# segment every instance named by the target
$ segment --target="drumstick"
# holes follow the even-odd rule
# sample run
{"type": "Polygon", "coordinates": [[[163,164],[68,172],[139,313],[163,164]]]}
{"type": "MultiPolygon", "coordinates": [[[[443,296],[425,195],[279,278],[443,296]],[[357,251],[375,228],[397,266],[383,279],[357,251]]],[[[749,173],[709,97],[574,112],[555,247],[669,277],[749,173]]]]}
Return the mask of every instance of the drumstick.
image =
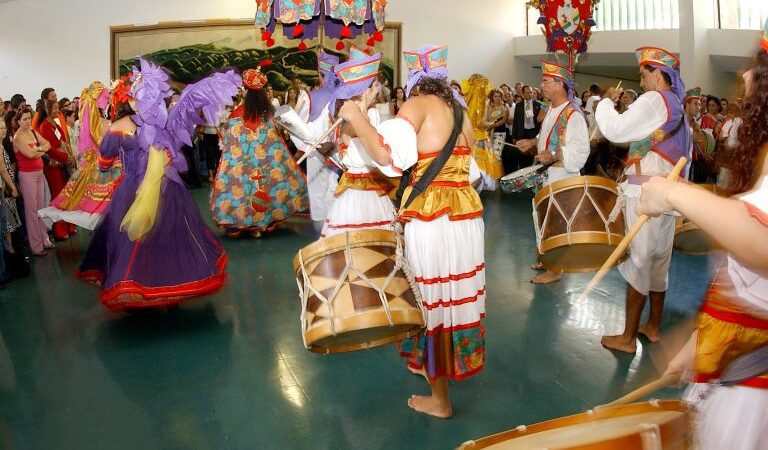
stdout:
{"type": "MultiPolygon", "coordinates": [[[[587,296],[603,279],[614,265],[624,253],[632,240],[635,236],[649,219],[649,215],[641,215],[626,235],[620,242],[589,283],[584,291],[579,298],[579,302],[585,300],[587,296]]],[[[686,157],[681,157],[668,176],[666,180],[674,181],[682,171],[687,163],[686,157]]]]}
{"type": "Polygon", "coordinates": [[[666,387],[680,381],[682,374],[678,372],[665,375],[658,379],[631,392],[618,399],[607,404],[598,406],[597,408],[604,407],[626,405],[666,387]]]}
{"type": "MultiPolygon", "coordinates": [[[[591,141],[595,139],[597,137],[597,133],[599,130],[599,126],[596,124],[595,128],[592,133],[589,140],[591,141]]],[[[615,89],[617,92],[620,88],[622,84],[623,80],[620,80],[615,88],[615,89]]]]}
{"type": "Polygon", "coordinates": [[[297,162],[297,165],[302,163],[307,157],[316,151],[318,146],[322,144],[335,129],[343,123],[343,118],[338,118],[324,134],[312,145],[310,150],[305,153],[297,162]]]}

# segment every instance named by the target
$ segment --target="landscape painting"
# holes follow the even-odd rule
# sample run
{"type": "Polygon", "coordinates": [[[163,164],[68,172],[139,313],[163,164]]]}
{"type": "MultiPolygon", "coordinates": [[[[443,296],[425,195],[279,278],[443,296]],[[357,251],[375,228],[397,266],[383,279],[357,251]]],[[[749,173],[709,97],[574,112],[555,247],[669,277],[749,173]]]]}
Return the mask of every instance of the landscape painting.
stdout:
{"type": "MultiPolygon", "coordinates": [[[[131,66],[136,65],[138,57],[144,57],[165,68],[177,87],[197,81],[214,72],[232,68],[238,71],[256,67],[260,63],[269,62],[263,68],[275,90],[283,91],[288,88],[293,78],[298,78],[313,87],[317,79],[317,63],[315,53],[320,47],[346,61],[350,40],[345,40],[346,50],[336,51],[336,41],[322,37],[304,41],[309,49],[302,51],[297,48],[301,41],[284,38],[280,25],[274,34],[275,44],[269,48],[260,39],[261,33],[250,20],[219,20],[196,22],[168,22],[144,26],[111,26],[111,75],[114,80],[129,71],[131,66]]],[[[388,79],[391,87],[400,84],[401,25],[388,23],[384,31],[384,40],[376,44],[374,51],[383,53],[381,71],[388,79]]],[[[364,49],[367,36],[360,36],[350,42],[364,49]]]]}

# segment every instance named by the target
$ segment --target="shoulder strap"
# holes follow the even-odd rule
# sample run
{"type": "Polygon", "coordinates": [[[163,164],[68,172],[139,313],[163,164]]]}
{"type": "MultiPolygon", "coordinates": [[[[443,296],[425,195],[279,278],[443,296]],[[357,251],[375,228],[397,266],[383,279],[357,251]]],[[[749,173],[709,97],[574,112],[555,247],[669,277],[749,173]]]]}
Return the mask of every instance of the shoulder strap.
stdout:
{"type": "MultiPolygon", "coordinates": [[[[454,127],[449,139],[439,155],[434,159],[423,175],[414,186],[408,198],[402,206],[403,208],[407,208],[429,185],[436,177],[442,169],[450,157],[455,147],[459,135],[463,127],[463,108],[455,101],[452,102],[454,121],[454,127]]],[[[401,184],[400,189],[405,189],[404,180],[401,180],[401,184]]],[[[402,199],[402,194],[398,191],[398,198],[402,199]]]]}

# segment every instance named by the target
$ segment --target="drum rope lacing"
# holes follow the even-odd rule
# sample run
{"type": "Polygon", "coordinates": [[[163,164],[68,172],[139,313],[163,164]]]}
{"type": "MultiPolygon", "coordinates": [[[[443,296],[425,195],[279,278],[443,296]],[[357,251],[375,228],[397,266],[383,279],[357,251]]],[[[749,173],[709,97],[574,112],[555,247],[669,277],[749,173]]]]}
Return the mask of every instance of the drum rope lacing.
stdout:
{"type": "Polygon", "coordinates": [[[541,250],[542,238],[542,230],[546,229],[553,206],[560,214],[566,223],[567,241],[569,246],[572,245],[572,226],[584,202],[587,197],[604,224],[606,234],[611,237],[610,224],[614,222],[616,217],[611,218],[618,202],[617,202],[608,218],[606,218],[601,209],[590,193],[589,188],[590,186],[586,178],[583,183],[584,192],[570,217],[567,216],[553,192],[552,183],[548,184],[545,188],[549,191],[547,196],[548,200],[547,210],[544,217],[542,224],[538,226],[538,213],[535,203],[533,208],[534,214],[534,222],[537,239],[537,246],[541,254],[541,250]]]}
{"type": "Polygon", "coordinates": [[[404,253],[402,242],[404,238],[400,233],[396,233],[397,244],[396,251],[396,265],[395,269],[400,268],[403,272],[410,286],[412,292],[423,317],[425,325],[427,325],[426,310],[415,275],[404,253]]]}
{"type": "MultiPolygon", "coordinates": [[[[301,282],[297,279],[302,305],[301,318],[302,330],[307,331],[307,306],[309,294],[314,294],[328,309],[329,318],[334,318],[333,301],[346,282],[348,274],[351,270],[372,289],[377,292],[390,326],[394,326],[394,322],[387,297],[386,290],[393,280],[398,270],[402,270],[405,275],[420,311],[426,324],[426,314],[422,298],[412,270],[404,255],[401,235],[396,233],[395,265],[380,288],[354,265],[352,255],[352,248],[349,239],[350,235],[348,231],[345,235],[345,244],[344,251],[346,264],[330,296],[326,297],[314,287],[309,277],[303,257],[303,252],[299,252],[299,263],[302,274],[304,289],[301,282]]],[[[329,320],[330,331],[333,336],[337,336],[335,320],[329,320]]],[[[304,344],[307,349],[306,333],[302,333],[304,344]]]]}

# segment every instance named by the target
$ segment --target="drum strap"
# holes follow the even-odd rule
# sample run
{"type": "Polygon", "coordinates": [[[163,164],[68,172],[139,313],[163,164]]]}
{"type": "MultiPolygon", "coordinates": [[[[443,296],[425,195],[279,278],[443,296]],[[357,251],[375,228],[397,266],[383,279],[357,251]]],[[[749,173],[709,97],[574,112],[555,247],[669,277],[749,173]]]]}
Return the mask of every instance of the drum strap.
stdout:
{"type": "MultiPolygon", "coordinates": [[[[463,127],[464,111],[462,107],[454,100],[452,104],[454,120],[453,130],[445,146],[437,157],[436,157],[425,171],[423,175],[415,184],[407,200],[402,204],[402,208],[407,208],[429,185],[436,177],[445,165],[452,154],[456,144],[459,135],[463,127]]],[[[403,174],[395,201],[396,208],[400,209],[405,188],[410,184],[412,173],[409,171],[403,174]]]]}

